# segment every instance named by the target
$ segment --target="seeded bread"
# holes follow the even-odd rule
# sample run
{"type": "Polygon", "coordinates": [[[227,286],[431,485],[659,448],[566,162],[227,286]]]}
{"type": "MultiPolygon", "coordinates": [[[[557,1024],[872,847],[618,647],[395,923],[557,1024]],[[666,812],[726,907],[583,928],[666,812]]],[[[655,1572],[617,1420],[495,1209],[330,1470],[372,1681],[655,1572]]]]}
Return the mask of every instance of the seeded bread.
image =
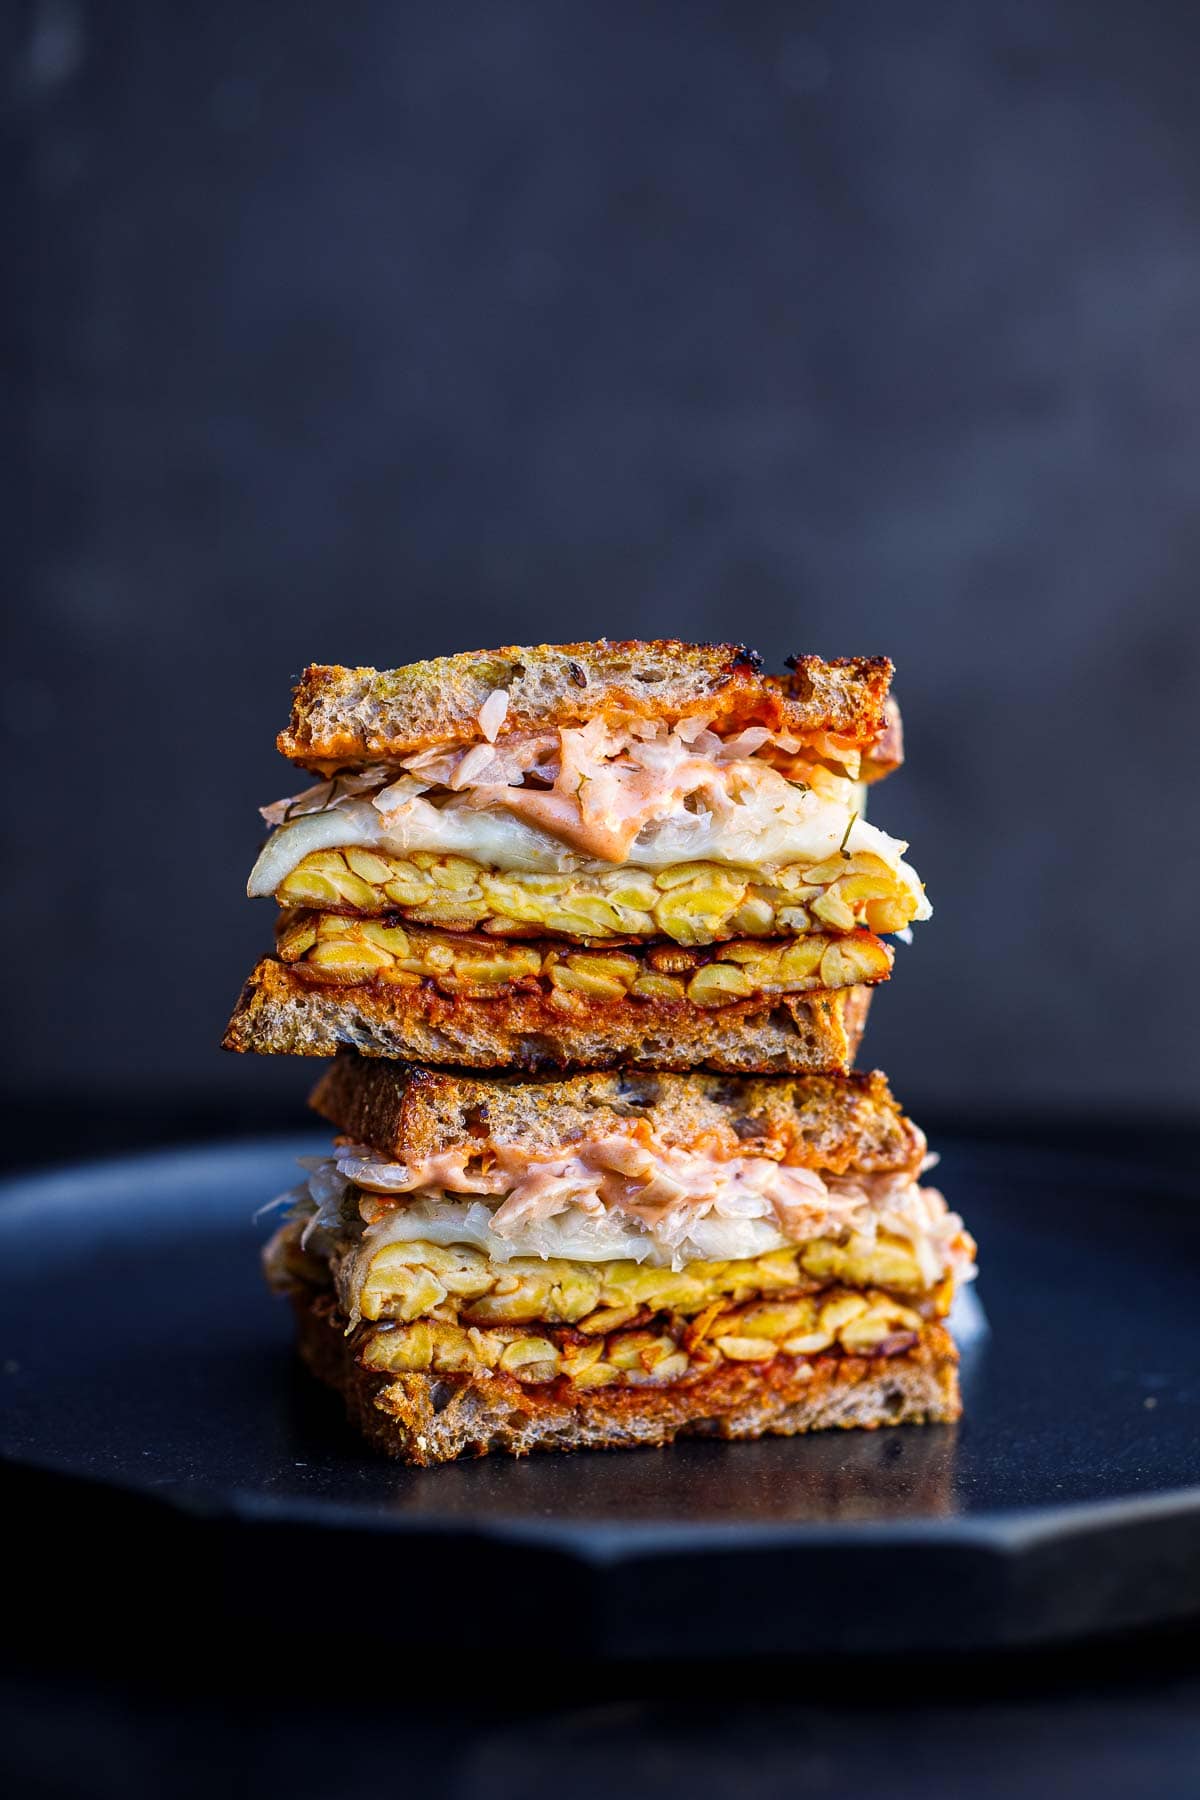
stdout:
{"type": "Polygon", "coordinates": [[[704,713],[723,729],[760,724],[797,733],[833,732],[868,747],[886,732],[885,704],[893,668],[888,658],[821,659],[810,655],[790,659],[790,674],[763,676],[758,654],[742,646],[689,644],[672,640],[616,642],[604,639],[592,643],[499,648],[435,659],[392,670],[314,665],[305,670],[294,692],[290,723],[276,741],[283,756],[323,775],[340,768],[394,759],[438,745],[471,741],[480,737],[479,712],[493,691],[509,697],[502,731],[576,726],[602,715],[673,721],[704,713]]]}
{"type": "Polygon", "coordinates": [[[425,1466],[498,1451],[519,1456],[535,1450],[659,1446],[688,1435],[740,1440],[824,1429],[954,1421],[961,1413],[956,1347],[946,1328],[930,1322],[910,1350],[898,1355],[778,1357],[769,1364],[728,1363],[691,1384],[575,1390],[557,1382],[546,1388],[524,1385],[508,1375],[381,1374],[363,1369],[327,1295],[299,1292],[293,1296],[301,1355],[315,1376],[342,1394],[350,1419],[375,1447],[408,1463],[425,1466]]]}
{"type": "Polygon", "coordinates": [[[494,998],[442,995],[431,982],[407,988],[380,981],[352,985],[316,984],[276,958],[263,958],[246,983],[222,1043],[236,1052],[328,1056],[347,1046],[366,1056],[478,1069],[509,1069],[533,1074],[571,1068],[606,1070],[628,1067],[683,1071],[699,1068],[746,1073],[845,1072],[853,1062],[865,1023],[871,989],[860,987],[743,1001],[713,1010],[685,1000],[629,999],[610,1001],[583,999],[572,1011],[556,1007],[545,992],[511,990],[494,998]]]}
{"type": "Polygon", "coordinates": [[[477,1151],[509,1145],[543,1153],[593,1136],[647,1129],[661,1145],[690,1148],[706,1143],[719,1153],[764,1156],[832,1173],[917,1170],[925,1150],[925,1138],[900,1110],[881,1072],[772,1078],[704,1074],[586,1073],[564,1080],[521,1081],[505,1075],[485,1079],[362,1057],[344,1050],[320,1078],[309,1104],[346,1136],[400,1162],[417,1162],[468,1142],[477,1151]]]}

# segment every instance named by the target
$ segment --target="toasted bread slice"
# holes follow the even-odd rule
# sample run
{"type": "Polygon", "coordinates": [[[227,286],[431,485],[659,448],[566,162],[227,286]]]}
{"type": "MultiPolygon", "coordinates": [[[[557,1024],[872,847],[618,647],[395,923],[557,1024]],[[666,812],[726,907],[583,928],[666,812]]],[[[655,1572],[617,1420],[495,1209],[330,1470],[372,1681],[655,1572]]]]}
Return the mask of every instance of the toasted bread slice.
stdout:
{"type": "Polygon", "coordinates": [[[509,1145],[537,1154],[610,1133],[646,1131],[662,1146],[691,1149],[703,1140],[716,1154],[762,1156],[831,1173],[917,1171],[925,1150],[924,1136],[902,1113],[880,1071],[836,1076],[766,1077],[590,1072],[565,1079],[521,1080],[505,1075],[484,1079],[361,1057],[347,1050],[322,1074],[309,1104],[348,1137],[400,1162],[417,1163],[468,1142],[476,1152],[509,1145]]]}
{"type": "MultiPolygon", "coordinates": [[[[494,692],[508,696],[501,731],[578,726],[599,716],[674,721],[704,715],[723,731],[758,724],[800,735],[829,732],[866,748],[885,737],[890,723],[885,707],[893,666],[886,657],[823,661],[811,655],[790,659],[790,674],[764,677],[758,655],[742,646],[689,644],[672,640],[615,642],[603,639],[592,643],[501,648],[464,653],[389,670],[314,665],[306,669],[294,693],[290,724],[276,739],[282,755],[310,770],[330,774],[342,768],[387,761],[440,745],[469,742],[481,736],[480,711],[494,692]]],[[[891,758],[896,744],[888,737],[885,755],[891,758]]]]}
{"type": "Polygon", "coordinates": [[[688,1434],[737,1440],[823,1429],[953,1421],[961,1415],[957,1349],[944,1325],[927,1322],[910,1348],[900,1354],[777,1356],[768,1365],[725,1361],[698,1380],[676,1384],[579,1388],[568,1382],[523,1383],[508,1373],[383,1373],[363,1367],[329,1294],[302,1290],[293,1294],[301,1355],[315,1376],[342,1394],[350,1419],[377,1448],[408,1463],[424,1466],[497,1451],[517,1455],[537,1449],[618,1448],[665,1444],[688,1434]]]}
{"type": "Polygon", "coordinates": [[[369,1056],[471,1068],[507,1068],[534,1073],[565,1068],[615,1069],[625,1066],[678,1071],[700,1068],[749,1073],[845,1072],[853,1061],[865,1022],[870,990],[861,986],[739,1001],[716,1009],[681,999],[585,999],[565,1009],[556,1002],[554,989],[515,987],[488,999],[469,994],[445,995],[429,980],[405,987],[379,980],[350,985],[315,983],[296,966],[267,957],[258,964],[244,988],[223,1043],[238,1052],[327,1056],[346,1046],[369,1056]]]}

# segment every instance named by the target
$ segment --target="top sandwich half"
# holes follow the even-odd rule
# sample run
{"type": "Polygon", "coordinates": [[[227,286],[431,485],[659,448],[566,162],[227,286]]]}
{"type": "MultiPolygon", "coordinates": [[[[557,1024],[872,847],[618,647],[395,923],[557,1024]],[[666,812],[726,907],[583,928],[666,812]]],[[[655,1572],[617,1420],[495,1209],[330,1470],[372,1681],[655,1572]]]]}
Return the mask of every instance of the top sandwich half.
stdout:
{"type": "Polygon", "coordinates": [[[389,917],[450,931],[608,942],[664,938],[686,945],[814,933],[899,930],[930,912],[920,881],[903,857],[907,846],[864,820],[865,786],[901,761],[899,715],[889,697],[889,660],[794,658],[786,674],[764,675],[757,655],[739,646],[602,640],[595,643],[479,651],[387,671],[311,666],[296,689],[290,724],[277,743],[285,756],[322,779],[302,793],[262,809],[272,831],[251,875],[248,892],[326,914],[389,917]]]}

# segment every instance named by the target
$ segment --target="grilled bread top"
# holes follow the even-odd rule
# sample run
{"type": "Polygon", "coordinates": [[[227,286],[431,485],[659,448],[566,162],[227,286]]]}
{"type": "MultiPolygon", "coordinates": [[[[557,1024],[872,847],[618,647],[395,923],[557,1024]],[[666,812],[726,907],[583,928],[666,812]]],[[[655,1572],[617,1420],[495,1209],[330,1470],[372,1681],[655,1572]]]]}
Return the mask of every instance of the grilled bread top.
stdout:
{"type": "Polygon", "coordinates": [[[886,705],[893,664],[885,657],[825,660],[809,655],[789,659],[789,674],[763,675],[758,654],[742,646],[689,644],[673,640],[615,642],[604,639],[592,643],[504,648],[463,653],[390,670],[313,665],[305,671],[294,692],[290,723],[276,741],[282,754],[303,767],[327,775],[348,767],[387,761],[441,745],[467,743],[484,735],[479,715],[492,694],[503,693],[508,699],[499,732],[579,726],[599,716],[673,722],[703,714],[721,731],[759,724],[797,734],[832,732],[865,749],[882,739],[887,766],[894,766],[898,741],[886,705]]]}
{"type": "Polygon", "coordinates": [[[398,1161],[416,1163],[467,1143],[483,1152],[490,1146],[511,1146],[543,1153],[590,1137],[647,1129],[659,1144],[691,1150],[702,1142],[719,1154],[759,1155],[833,1173],[916,1171],[926,1148],[923,1136],[902,1113],[880,1072],[776,1077],[660,1074],[627,1071],[582,1074],[566,1079],[483,1078],[363,1057],[343,1051],[317,1084],[309,1104],[348,1137],[398,1161]]]}

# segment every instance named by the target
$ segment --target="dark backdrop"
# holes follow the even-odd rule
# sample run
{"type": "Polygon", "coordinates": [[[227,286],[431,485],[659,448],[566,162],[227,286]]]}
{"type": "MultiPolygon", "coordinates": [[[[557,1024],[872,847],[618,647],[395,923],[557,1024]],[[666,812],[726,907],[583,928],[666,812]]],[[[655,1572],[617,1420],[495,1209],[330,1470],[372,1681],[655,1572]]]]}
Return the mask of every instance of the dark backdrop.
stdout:
{"type": "Polygon", "coordinates": [[[5,320],[13,361],[3,736],[10,795],[3,895],[3,1032],[13,1093],[281,1098],[305,1086],[297,1067],[228,1059],[216,1045],[242,976],[269,939],[271,908],[240,893],[257,841],[256,804],[290,788],[271,743],[306,660],[394,662],[496,642],[653,633],[749,640],[775,660],[791,649],[892,654],[909,727],[910,767],[879,796],[874,816],[910,840],[936,909],[876,1006],[868,1048],[906,1098],[944,1112],[1197,1110],[1193,913],[1200,878],[1193,783],[1200,644],[1193,569],[1200,540],[1200,15],[1191,0],[1039,0],[1008,6],[841,0],[822,5],[674,3],[285,4],[48,0],[8,15],[5,125],[14,225],[5,320]]]}

